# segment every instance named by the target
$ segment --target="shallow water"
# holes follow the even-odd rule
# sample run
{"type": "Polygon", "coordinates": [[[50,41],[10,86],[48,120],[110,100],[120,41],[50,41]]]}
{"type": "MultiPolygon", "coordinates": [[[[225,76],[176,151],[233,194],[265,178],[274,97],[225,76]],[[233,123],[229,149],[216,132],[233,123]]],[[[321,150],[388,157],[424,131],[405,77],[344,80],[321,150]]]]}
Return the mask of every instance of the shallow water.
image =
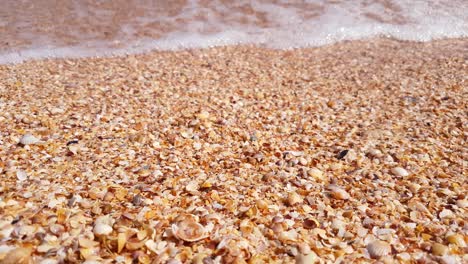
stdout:
{"type": "Polygon", "coordinates": [[[153,49],[168,50],[186,48],[200,48],[220,45],[243,44],[256,44],[274,48],[292,48],[323,45],[343,40],[360,39],[382,35],[404,40],[427,41],[434,39],[462,37],[468,37],[468,0],[432,0],[428,1],[400,0],[356,0],[264,1],[189,0],[163,1],[133,0],[100,1],[80,0],[57,1],[45,0],[6,0],[0,10],[0,63],[15,62],[30,58],[53,57],[74,57],[142,52],[153,49]]]}

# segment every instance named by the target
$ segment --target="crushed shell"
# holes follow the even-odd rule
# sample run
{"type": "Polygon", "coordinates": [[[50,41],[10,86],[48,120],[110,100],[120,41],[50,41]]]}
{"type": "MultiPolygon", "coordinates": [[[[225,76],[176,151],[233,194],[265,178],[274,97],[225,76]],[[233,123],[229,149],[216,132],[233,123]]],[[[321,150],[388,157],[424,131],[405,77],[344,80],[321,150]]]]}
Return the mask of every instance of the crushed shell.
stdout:
{"type": "Polygon", "coordinates": [[[16,64],[0,65],[0,263],[123,263],[189,263],[194,259],[199,263],[292,263],[296,261],[322,263],[374,263],[378,257],[379,263],[467,263],[466,211],[467,207],[465,141],[468,121],[466,114],[466,38],[441,40],[420,43],[381,38],[343,42],[321,47],[291,50],[273,50],[249,46],[231,46],[98,58],[33,60],[16,64]]]}

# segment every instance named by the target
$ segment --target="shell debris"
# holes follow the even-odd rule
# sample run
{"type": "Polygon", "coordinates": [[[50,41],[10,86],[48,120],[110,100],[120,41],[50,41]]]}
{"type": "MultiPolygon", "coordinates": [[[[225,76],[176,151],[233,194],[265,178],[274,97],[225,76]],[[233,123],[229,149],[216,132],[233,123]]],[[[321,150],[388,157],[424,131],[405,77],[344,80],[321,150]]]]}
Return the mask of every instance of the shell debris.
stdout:
{"type": "Polygon", "coordinates": [[[421,43],[383,38],[374,38],[305,49],[277,50],[243,45],[172,51],[159,51],[142,54],[100,58],[34,60],[0,67],[0,263],[84,263],[301,263],[373,263],[466,262],[466,211],[467,207],[465,137],[468,122],[466,115],[466,38],[440,40],[421,43]]]}

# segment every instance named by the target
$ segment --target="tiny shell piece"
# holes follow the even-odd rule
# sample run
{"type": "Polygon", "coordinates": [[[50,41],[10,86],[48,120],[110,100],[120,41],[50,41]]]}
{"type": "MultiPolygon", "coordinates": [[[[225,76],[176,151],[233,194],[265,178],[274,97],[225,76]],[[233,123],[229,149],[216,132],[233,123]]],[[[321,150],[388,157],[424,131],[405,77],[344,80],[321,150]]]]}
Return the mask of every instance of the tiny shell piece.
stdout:
{"type": "Polygon", "coordinates": [[[391,249],[390,245],[386,242],[385,241],[375,240],[367,245],[367,249],[371,258],[377,259],[383,256],[385,256],[391,253],[391,249]]]}
{"type": "Polygon", "coordinates": [[[97,235],[109,235],[113,230],[114,229],[110,226],[106,224],[102,223],[97,223],[94,227],[94,234],[97,235]]]}
{"type": "Polygon", "coordinates": [[[396,167],[391,169],[392,174],[393,174],[400,177],[405,177],[409,175],[409,172],[403,168],[399,167],[396,167]]]}
{"type": "Polygon", "coordinates": [[[24,145],[36,144],[40,142],[40,140],[31,134],[28,133],[28,134],[23,135],[20,140],[20,143],[24,145]]]}

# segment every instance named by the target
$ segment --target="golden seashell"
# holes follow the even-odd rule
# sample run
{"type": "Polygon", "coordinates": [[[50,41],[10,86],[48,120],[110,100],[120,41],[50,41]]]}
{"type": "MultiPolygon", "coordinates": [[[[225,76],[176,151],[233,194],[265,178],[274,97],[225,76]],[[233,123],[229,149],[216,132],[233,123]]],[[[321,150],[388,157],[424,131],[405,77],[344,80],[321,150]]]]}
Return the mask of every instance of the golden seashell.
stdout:
{"type": "Polygon", "coordinates": [[[434,243],[431,248],[432,255],[433,254],[438,256],[442,256],[446,255],[449,251],[448,247],[442,244],[438,243],[434,243]]]}
{"type": "Polygon", "coordinates": [[[454,244],[458,246],[463,248],[467,246],[466,242],[465,241],[464,236],[459,234],[455,234],[447,236],[447,240],[449,243],[454,244]]]}

